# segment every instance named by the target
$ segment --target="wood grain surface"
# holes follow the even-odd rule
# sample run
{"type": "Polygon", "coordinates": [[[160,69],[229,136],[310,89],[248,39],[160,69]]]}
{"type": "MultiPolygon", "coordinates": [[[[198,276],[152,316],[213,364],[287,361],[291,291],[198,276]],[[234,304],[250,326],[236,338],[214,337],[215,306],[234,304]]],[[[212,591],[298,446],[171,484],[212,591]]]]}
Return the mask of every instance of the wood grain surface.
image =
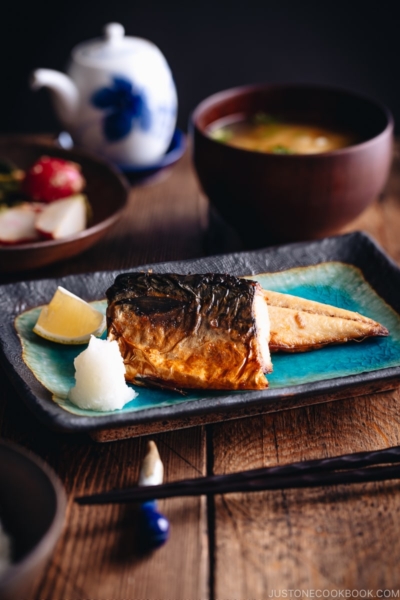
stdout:
{"type": "MultiPolygon", "coordinates": [[[[358,590],[400,587],[399,559],[400,553],[400,484],[395,481],[373,484],[366,484],[219,496],[215,499],[215,598],[222,600],[272,597],[287,589],[358,590]]],[[[352,399],[213,426],[214,472],[221,473],[286,463],[396,445],[400,443],[399,391],[352,399]]]]}
{"type": "MultiPolygon", "coordinates": [[[[137,480],[139,462],[145,451],[145,437],[99,445],[87,436],[52,433],[37,422],[16,396],[5,375],[0,372],[0,435],[31,449],[52,465],[65,485],[69,501],[64,531],[44,576],[36,582],[29,600],[263,600],[294,590],[310,594],[310,590],[373,590],[375,597],[380,590],[400,590],[400,483],[392,482],[307,490],[218,496],[213,499],[177,499],[160,502],[160,509],[171,519],[172,531],[169,543],[149,556],[140,555],[135,540],[135,512],[132,506],[77,507],[73,502],[74,495],[131,485],[137,480]]],[[[222,473],[356,451],[377,449],[400,443],[400,391],[396,390],[226,422],[155,435],[166,470],[167,481],[213,472],[222,473]]],[[[107,269],[124,269],[148,262],[190,258],[209,252],[207,200],[199,193],[188,155],[173,170],[168,178],[151,186],[133,189],[124,220],[95,248],[73,260],[32,273],[15,274],[4,281],[107,269]]],[[[386,194],[346,230],[362,228],[372,234],[394,259],[400,262],[400,156],[397,148],[393,172],[386,194]]],[[[222,242],[225,232],[214,232],[213,239],[222,242]]]]}

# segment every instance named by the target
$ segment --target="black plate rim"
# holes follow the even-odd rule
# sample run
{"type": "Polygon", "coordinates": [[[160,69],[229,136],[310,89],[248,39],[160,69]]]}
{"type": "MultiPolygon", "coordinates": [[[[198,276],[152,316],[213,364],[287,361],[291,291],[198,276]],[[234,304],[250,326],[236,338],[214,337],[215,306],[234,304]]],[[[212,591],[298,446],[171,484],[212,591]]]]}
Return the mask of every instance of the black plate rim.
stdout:
{"type": "MultiPolygon", "coordinates": [[[[96,283],[98,289],[106,290],[113,281],[116,275],[125,271],[117,270],[64,276],[60,278],[28,281],[0,286],[0,302],[5,308],[0,330],[0,361],[6,373],[25,403],[41,422],[53,429],[66,432],[85,432],[189,418],[206,414],[253,407],[263,402],[282,400],[289,398],[293,400],[324,394],[337,393],[361,384],[371,384],[378,381],[390,383],[400,378],[400,366],[343,377],[276,389],[228,393],[168,406],[145,409],[135,412],[121,412],[93,417],[75,415],[60,407],[51,400],[51,395],[35,378],[22,359],[20,341],[14,326],[14,319],[20,312],[46,302],[46,289],[61,285],[90,300],[99,299],[99,295],[86,288],[88,281],[96,283]],[[31,289],[37,292],[35,302],[30,305],[16,301],[31,289]],[[36,395],[32,385],[40,389],[41,396],[36,395]]],[[[337,260],[360,268],[365,278],[375,290],[396,312],[400,313],[400,298],[396,291],[400,286],[400,269],[396,264],[371,237],[361,231],[310,242],[302,242],[247,252],[234,253],[189,260],[149,264],[132,268],[132,272],[151,269],[163,272],[187,272],[226,271],[223,264],[235,264],[229,271],[239,275],[260,273],[260,267],[249,268],[249,264],[265,263],[265,273],[270,263],[276,266],[274,272],[296,267],[314,265],[323,262],[337,260]]]]}

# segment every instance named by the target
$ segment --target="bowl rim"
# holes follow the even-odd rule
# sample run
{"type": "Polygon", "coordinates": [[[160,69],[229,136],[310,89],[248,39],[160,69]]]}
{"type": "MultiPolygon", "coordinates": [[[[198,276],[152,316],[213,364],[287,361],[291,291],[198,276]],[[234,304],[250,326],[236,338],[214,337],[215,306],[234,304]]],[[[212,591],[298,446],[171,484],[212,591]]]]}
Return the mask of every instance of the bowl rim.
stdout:
{"type": "Polygon", "coordinates": [[[0,439],[0,445],[11,450],[36,466],[46,475],[55,493],[56,503],[56,508],[54,516],[50,525],[40,540],[20,561],[13,563],[0,577],[0,593],[5,591],[28,573],[34,570],[52,549],[55,545],[59,538],[64,525],[67,502],[67,498],[65,490],[59,478],[51,467],[41,458],[32,451],[23,447],[16,443],[8,440],[0,439]]]}
{"type": "Polygon", "coordinates": [[[226,89],[212,94],[201,101],[192,112],[189,118],[189,127],[193,137],[193,131],[197,132],[211,143],[226,148],[229,152],[242,153],[249,155],[261,156],[280,160],[323,160],[330,157],[354,153],[375,143],[382,138],[393,134],[394,126],[394,119],[392,113],[386,105],[372,97],[343,87],[319,84],[307,83],[256,83],[226,89]],[[200,126],[199,121],[204,112],[219,102],[227,100],[239,95],[250,94],[262,91],[301,89],[311,91],[318,91],[338,93],[348,96],[360,101],[368,102],[380,110],[386,119],[386,125],[377,135],[362,142],[342,148],[321,153],[307,154],[276,154],[240,148],[219,142],[208,135],[204,127],[200,126]]]}
{"type": "MultiPolygon", "coordinates": [[[[61,153],[67,161],[70,154],[76,155],[94,162],[112,172],[114,176],[118,179],[124,192],[124,197],[121,206],[112,215],[74,235],[59,239],[39,240],[25,243],[0,245],[0,254],[24,252],[31,250],[43,249],[55,247],[61,247],[70,243],[89,238],[110,227],[119,220],[128,202],[128,197],[130,190],[130,186],[126,178],[123,173],[111,163],[99,156],[89,151],[79,148],[65,149],[57,145],[53,142],[44,140],[36,141],[24,135],[10,135],[0,136],[0,142],[8,142],[18,144],[22,146],[31,147],[42,148],[50,153],[53,151],[61,153]]],[[[69,160],[73,160],[72,156],[69,160]]]]}

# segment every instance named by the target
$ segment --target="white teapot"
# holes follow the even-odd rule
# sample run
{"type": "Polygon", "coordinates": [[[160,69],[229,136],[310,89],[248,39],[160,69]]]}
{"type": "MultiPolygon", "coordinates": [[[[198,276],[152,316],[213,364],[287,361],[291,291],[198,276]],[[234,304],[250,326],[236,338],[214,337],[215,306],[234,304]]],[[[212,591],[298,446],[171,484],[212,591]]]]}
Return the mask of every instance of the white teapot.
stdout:
{"type": "Polygon", "coordinates": [[[32,73],[31,88],[48,87],[52,93],[56,112],[62,124],[71,135],[75,143],[105,157],[122,167],[145,167],[156,163],[168,149],[175,129],[177,112],[177,93],[169,66],[160,50],[151,42],[140,38],[124,36],[124,28],[119,23],[109,23],[104,29],[105,37],[80,44],[73,49],[67,75],[53,70],[39,69],[32,73]]]}

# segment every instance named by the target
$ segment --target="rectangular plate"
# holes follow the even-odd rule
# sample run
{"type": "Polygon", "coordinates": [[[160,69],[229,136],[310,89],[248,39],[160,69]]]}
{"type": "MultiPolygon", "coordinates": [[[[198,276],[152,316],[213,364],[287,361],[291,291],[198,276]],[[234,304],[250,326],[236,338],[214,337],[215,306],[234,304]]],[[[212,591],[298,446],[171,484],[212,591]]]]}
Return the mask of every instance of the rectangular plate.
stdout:
{"type": "MultiPolygon", "coordinates": [[[[88,301],[104,298],[106,289],[112,284],[118,272],[102,272],[0,286],[0,300],[4,311],[0,331],[1,359],[9,376],[26,403],[39,419],[52,428],[70,432],[110,430],[109,438],[130,436],[284,409],[394,387],[400,379],[400,270],[367,235],[355,233],[319,241],[295,244],[251,252],[224,255],[188,261],[147,265],[134,269],[185,273],[224,272],[236,275],[264,275],[255,278],[267,289],[289,293],[362,313],[380,322],[390,330],[389,338],[377,338],[341,346],[332,346],[313,352],[297,354],[273,354],[274,373],[267,377],[270,384],[268,390],[240,392],[189,391],[186,397],[170,392],[138,387],[139,397],[119,411],[104,413],[80,410],[64,398],[74,382],[73,359],[83,347],[62,346],[40,339],[31,331],[39,311],[24,312],[49,302],[57,286],[61,285],[88,301]]],[[[99,434],[99,440],[108,437],[99,434]]]]}

